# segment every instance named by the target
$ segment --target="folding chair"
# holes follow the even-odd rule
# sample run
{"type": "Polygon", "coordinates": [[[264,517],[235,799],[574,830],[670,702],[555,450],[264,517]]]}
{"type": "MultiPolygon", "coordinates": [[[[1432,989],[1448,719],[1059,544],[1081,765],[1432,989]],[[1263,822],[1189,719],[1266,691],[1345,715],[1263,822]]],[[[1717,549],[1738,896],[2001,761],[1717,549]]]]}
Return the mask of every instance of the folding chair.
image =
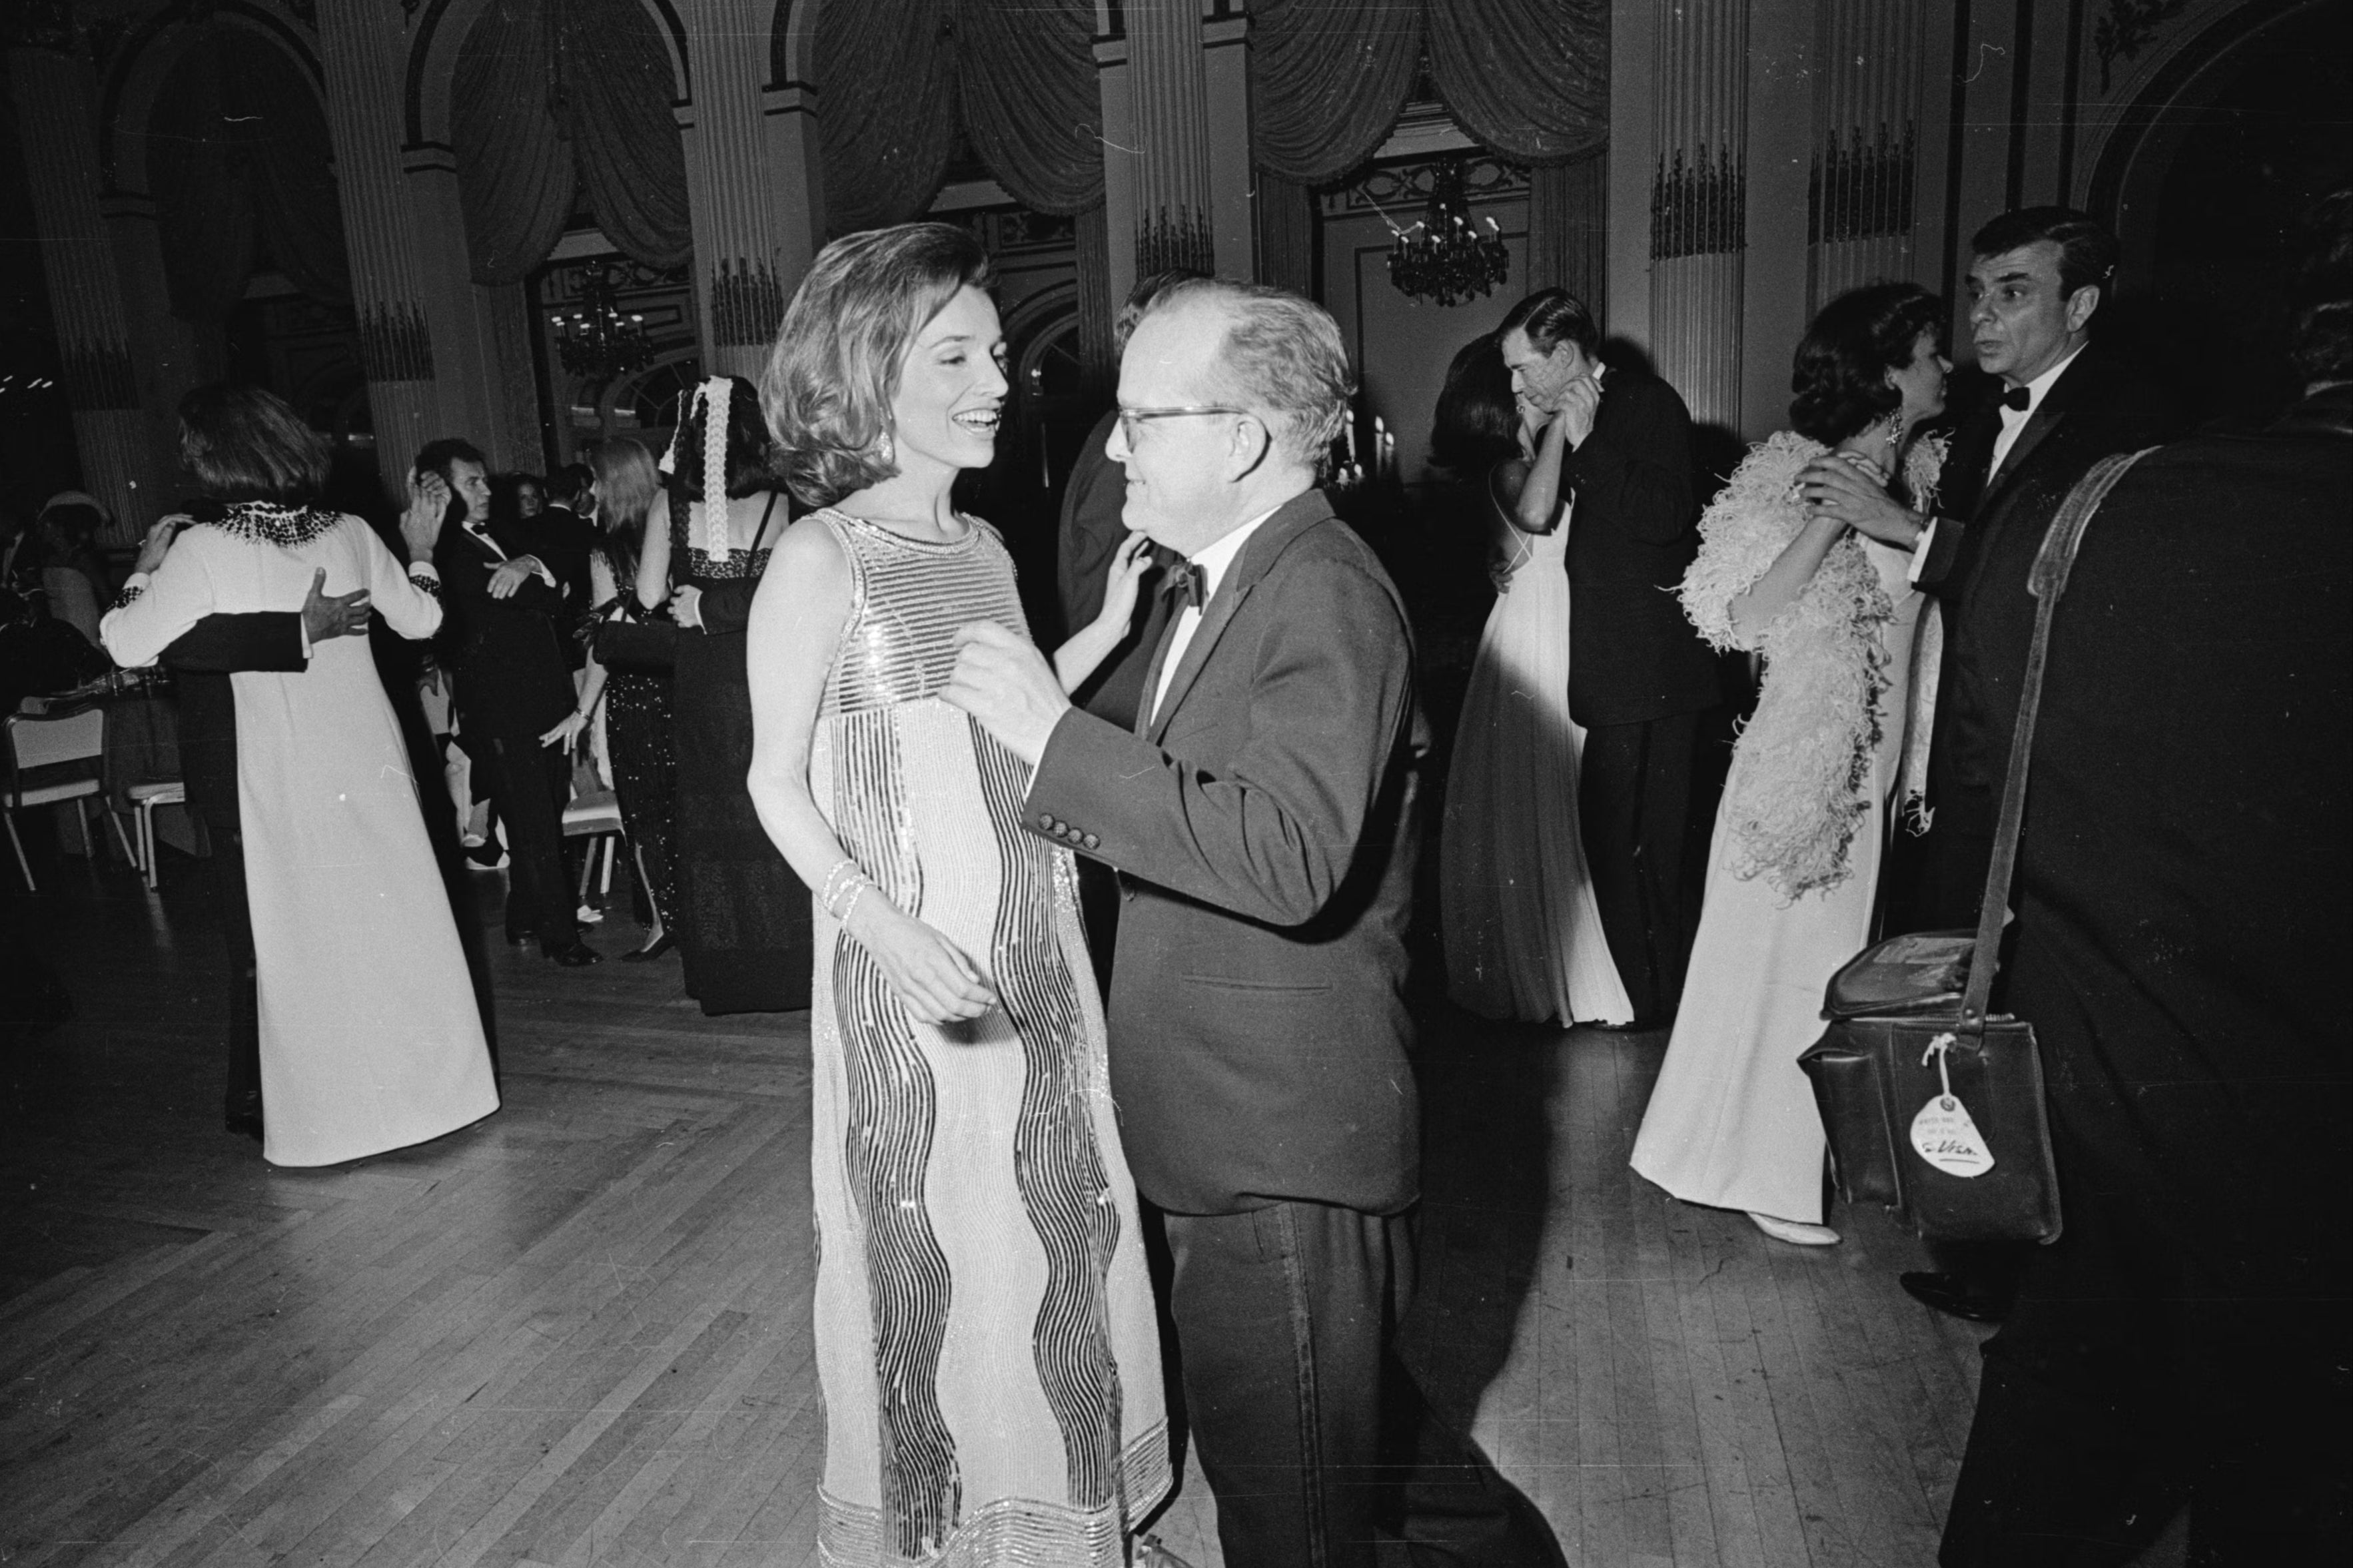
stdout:
{"type": "Polygon", "coordinates": [[[592,840],[583,862],[577,901],[585,908],[600,849],[604,856],[598,899],[609,896],[617,845],[624,832],[616,793],[607,789],[576,795],[565,808],[562,820],[562,831],[565,837],[589,837],[592,840]]]}
{"type": "MultiPolygon", "coordinates": [[[[14,715],[0,723],[0,738],[5,738],[6,788],[0,791],[0,817],[5,819],[15,857],[28,892],[37,890],[17,827],[16,813],[28,807],[74,801],[87,852],[95,858],[95,842],[90,836],[86,803],[89,796],[103,795],[102,776],[106,712],[102,706],[92,706],[67,713],[41,716],[14,715]]],[[[127,857],[139,865],[139,858],[111,805],[104,810],[127,857]]]]}

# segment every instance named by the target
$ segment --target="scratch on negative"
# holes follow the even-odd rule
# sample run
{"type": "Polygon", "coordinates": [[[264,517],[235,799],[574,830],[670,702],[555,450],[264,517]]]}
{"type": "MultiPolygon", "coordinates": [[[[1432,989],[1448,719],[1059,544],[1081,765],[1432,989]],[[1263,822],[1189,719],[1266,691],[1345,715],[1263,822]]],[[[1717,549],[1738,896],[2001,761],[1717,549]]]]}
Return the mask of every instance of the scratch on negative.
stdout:
{"type": "Polygon", "coordinates": [[[1978,47],[1978,59],[1976,70],[1963,79],[1965,83],[1973,82],[1985,73],[1986,67],[1986,55],[1990,54],[2006,54],[2006,49],[2002,46],[1988,43],[1981,43],[1978,47]]]}

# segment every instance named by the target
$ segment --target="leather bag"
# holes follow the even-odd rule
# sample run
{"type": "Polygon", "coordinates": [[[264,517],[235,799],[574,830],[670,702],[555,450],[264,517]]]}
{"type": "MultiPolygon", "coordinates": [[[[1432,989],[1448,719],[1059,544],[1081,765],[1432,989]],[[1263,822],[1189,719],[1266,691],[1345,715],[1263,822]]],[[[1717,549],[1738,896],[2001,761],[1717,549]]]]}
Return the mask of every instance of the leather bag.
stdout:
{"type": "Polygon", "coordinates": [[[1801,1056],[1829,1140],[1838,1189],[1848,1203],[1878,1202],[1923,1238],[1939,1241],[2054,1241],[2063,1229],[2041,1057],[2031,1022],[1989,1011],[2021,826],[2031,749],[2054,616],[2084,531],[2108,491],[2143,452],[2105,458],[2071,492],[2046,533],[2029,582],[2038,607],[1987,886],[1977,931],[1914,933],[1887,939],[1865,950],[1834,974],[1825,992],[1825,1036],[1801,1056]]]}
{"type": "Polygon", "coordinates": [[[675,668],[677,644],[682,629],[670,619],[641,618],[649,613],[637,611],[633,597],[599,605],[583,627],[596,659],[608,669],[635,673],[670,673],[675,668]],[[623,618],[608,618],[616,604],[621,604],[623,618]]]}

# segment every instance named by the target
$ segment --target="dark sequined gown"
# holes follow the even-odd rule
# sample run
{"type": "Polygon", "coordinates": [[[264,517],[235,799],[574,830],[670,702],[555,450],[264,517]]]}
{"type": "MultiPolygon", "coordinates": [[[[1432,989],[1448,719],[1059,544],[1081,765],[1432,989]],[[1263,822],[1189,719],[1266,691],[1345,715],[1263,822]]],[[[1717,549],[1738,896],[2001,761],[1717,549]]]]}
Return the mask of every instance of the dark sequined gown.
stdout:
{"type": "Polygon", "coordinates": [[[937,694],[951,673],[955,628],[985,618],[1027,634],[1009,556],[993,531],[976,521],[954,542],[917,542],[829,510],[815,515],[839,541],[853,567],[852,605],[816,721],[809,773],[814,798],[846,851],[889,898],[951,939],[992,977],[1002,1005],[976,1020],[940,1028],[913,1021],[863,947],[818,910],[812,1044],[812,1165],[819,1256],[814,1301],[817,1360],[828,1424],[818,1541],[825,1563],[1118,1567],[1125,1536],[1169,1489],[1169,1457],[1152,1293],[1107,1078],[1104,1024],[1083,941],[1071,856],[1019,826],[1029,767],[937,694]]]}
{"type": "MultiPolygon", "coordinates": [[[[712,633],[688,631],[680,637],[672,692],[678,901],[676,930],[683,962],[685,989],[708,1015],[802,1009],[809,1005],[811,952],[810,899],[756,818],[746,785],[753,741],[744,633],[740,629],[712,633]]],[[[769,550],[733,550],[717,558],[690,545],[689,506],[672,506],[672,587],[711,588],[762,575],[769,550]]]]}

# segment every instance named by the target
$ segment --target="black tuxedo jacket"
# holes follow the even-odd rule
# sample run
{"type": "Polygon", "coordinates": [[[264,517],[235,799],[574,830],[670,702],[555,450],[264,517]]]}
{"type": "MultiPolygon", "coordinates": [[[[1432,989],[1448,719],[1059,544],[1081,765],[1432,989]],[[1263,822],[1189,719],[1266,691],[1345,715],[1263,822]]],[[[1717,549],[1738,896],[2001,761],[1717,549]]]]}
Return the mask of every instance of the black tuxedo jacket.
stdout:
{"type": "Polygon", "coordinates": [[[2044,533],[2067,493],[2099,458],[2162,443],[2179,433],[2181,419],[2174,398],[2095,343],[2086,346],[2038,405],[1998,472],[1987,474],[2000,418],[1991,404],[1964,418],[1948,456],[1934,531],[1916,581],[1943,602],[1945,640],[1931,761],[1931,792],[1944,828],[1973,837],[1990,837],[1998,812],[2036,608],[2026,584],[2044,533]]]}
{"type": "Polygon", "coordinates": [[[2063,1183],[2137,1206],[2234,1293],[2342,1296],[2348,1287],[2348,1194],[2353,1194],[2353,1018],[2344,984],[2353,914],[2353,387],[2314,396],[2263,434],[2202,434],[2145,458],[2116,485],[2090,525],[2054,620],[2019,870],[2018,937],[2000,1001],[2035,1024],[2047,1067],[2063,1183]]]}
{"type": "Polygon", "coordinates": [[[1369,549],[1314,490],[1285,503],[1250,539],[1214,595],[1145,733],[1073,708],[1058,724],[1029,784],[1024,825],[1117,868],[1123,891],[1110,1007],[1111,1075],[1129,1163],[1143,1194],[1163,1208],[1187,1214],[1232,1214],[1285,1200],[1311,1200],[1382,1215],[1404,1210],[1418,1197],[1418,1097],[1407,1054],[1413,1028],[1401,994],[1418,833],[1417,764],[1427,749],[1416,703],[1410,632],[1400,595],[1369,549]]]}
{"type": "Polygon", "coordinates": [[[1723,700],[1717,664],[1682,610],[1677,590],[1699,547],[1689,416],[1681,397],[1663,381],[1611,370],[1607,374],[1594,427],[1581,446],[1565,456],[1562,482],[1576,497],[1566,558],[1572,598],[1569,702],[1572,718],[1584,726],[1638,722],[1711,708],[1723,700]]]}
{"type": "MultiPolygon", "coordinates": [[[[568,625],[563,592],[533,575],[506,600],[492,598],[488,584],[503,558],[459,523],[452,522],[442,529],[434,557],[442,582],[445,622],[438,644],[456,677],[455,696],[462,718],[483,728],[506,732],[542,733],[571,712],[577,702],[566,651],[568,625]]],[[[493,523],[490,535],[509,557],[538,553],[544,542],[525,532],[493,523]]],[[[553,574],[560,564],[543,559],[553,574]]]]}
{"type": "MultiPolygon", "coordinates": [[[[1060,519],[1057,587],[1064,637],[1092,623],[1103,608],[1113,557],[1130,534],[1124,522],[1124,468],[1107,456],[1107,441],[1118,417],[1115,411],[1099,421],[1088,437],[1071,474],[1060,519]]],[[[1147,577],[1136,609],[1133,635],[1112,651],[1072,696],[1081,707],[1115,724],[1132,728],[1137,716],[1146,672],[1170,617],[1170,599],[1157,591],[1160,578],[1147,577]]]]}
{"type": "Polygon", "coordinates": [[[159,661],[174,670],[178,695],[177,732],[183,780],[189,809],[213,831],[231,834],[240,829],[235,694],[228,675],[237,671],[300,672],[307,668],[299,611],[211,615],[205,617],[164,650],[159,661]]]}

